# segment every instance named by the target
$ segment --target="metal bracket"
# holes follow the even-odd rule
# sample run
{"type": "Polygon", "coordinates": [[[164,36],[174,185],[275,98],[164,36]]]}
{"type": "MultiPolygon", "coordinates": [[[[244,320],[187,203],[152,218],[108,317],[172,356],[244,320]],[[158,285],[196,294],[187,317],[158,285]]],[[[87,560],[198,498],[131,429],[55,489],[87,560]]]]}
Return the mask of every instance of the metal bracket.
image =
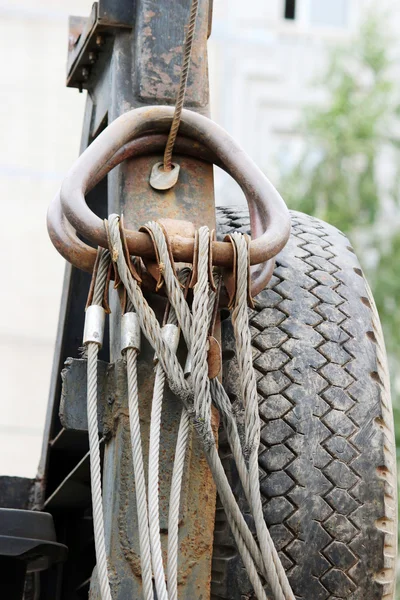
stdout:
{"type": "MultiPolygon", "coordinates": [[[[88,427],[86,403],[87,377],[87,363],[86,359],[82,359],[68,358],[61,374],[62,380],[62,388],[59,413],[60,421],[65,430],[82,431],[87,431],[88,427]]],[[[103,433],[103,419],[106,405],[112,404],[114,400],[114,365],[98,360],[98,413],[99,433],[103,433]]]]}
{"type": "Polygon", "coordinates": [[[123,28],[132,29],[134,2],[127,3],[116,0],[101,0],[93,4],[90,16],[86,18],[73,16],[69,17],[69,37],[67,71],[67,87],[76,87],[81,90],[87,87],[87,83],[94,67],[98,60],[100,55],[116,28],[123,28]]]}
{"type": "MultiPolygon", "coordinates": [[[[69,38],[67,68],[67,87],[74,87],[80,90],[87,89],[89,79],[101,54],[106,50],[106,46],[116,29],[124,28],[131,29],[134,21],[135,1],[125,2],[118,0],[100,0],[93,4],[91,13],[88,18],[73,16],[69,16],[69,38]]],[[[207,38],[211,35],[213,4],[213,0],[210,0],[209,5],[207,38]]]]}

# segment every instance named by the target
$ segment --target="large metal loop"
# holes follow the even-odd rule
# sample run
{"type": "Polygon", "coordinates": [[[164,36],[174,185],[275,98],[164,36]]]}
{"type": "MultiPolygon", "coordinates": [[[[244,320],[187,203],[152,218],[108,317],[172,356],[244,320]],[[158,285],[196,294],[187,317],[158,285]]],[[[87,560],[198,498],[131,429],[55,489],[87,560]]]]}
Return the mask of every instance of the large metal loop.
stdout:
{"type": "MultiPolygon", "coordinates": [[[[275,255],[285,244],[288,238],[290,229],[290,219],[285,203],[272,184],[234,140],[221,128],[207,118],[194,112],[185,110],[182,114],[180,130],[182,134],[198,141],[217,155],[225,169],[232,175],[243,190],[249,206],[252,234],[250,261],[252,265],[264,262],[275,255]]],[[[61,190],[61,200],[66,217],[79,233],[83,235],[95,245],[107,246],[107,238],[103,221],[90,210],[85,201],[85,193],[89,188],[90,182],[100,168],[125,144],[132,139],[149,132],[168,131],[173,115],[173,108],[160,106],[133,110],[122,115],[114,121],[100,134],[77,160],[65,178],[61,190]]],[[[153,257],[154,250],[150,238],[144,233],[127,230],[126,235],[129,250],[132,255],[153,257]]],[[[171,238],[171,246],[175,260],[182,262],[190,262],[193,255],[193,240],[182,238],[177,239],[171,238]]],[[[227,267],[232,265],[233,252],[230,243],[215,242],[213,246],[213,256],[214,264],[227,267]]]]}
{"type": "MultiPolygon", "coordinates": [[[[92,273],[97,254],[96,249],[86,244],[77,236],[75,231],[63,213],[61,202],[60,191],[50,203],[47,214],[47,226],[50,239],[57,250],[68,262],[82,270],[92,273]]],[[[153,134],[138,138],[125,144],[94,176],[87,191],[92,189],[106,176],[109,171],[128,158],[132,158],[152,153],[163,152],[168,138],[167,134],[153,134]]],[[[195,157],[222,167],[217,158],[206,148],[189,138],[178,137],[175,146],[175,151],[179,154],[195,157]]]]}
{"type": "MultiPolygon", "coordinates": [[[[196,113],[184,110],[180,131],[196,143],[186,142],[186,146],[193,149],[188,154],[197,155],[218,164],[234,177],[242,189],[247,199],[250,214],[252,239],[251,246],[251,264],[265,263],[252,271],[252,295],[263,288],[271,270],[271,263],[264,264],[279,252],[286,242],[290,231],[290,218],[285,204],[273,186],[245,153],[227,133],[210,120],[196,113]]],[[[152,135],[131,141],[133,137],[156,131],[168,131],[173,112],[171,107],[153,107],[137,109],[124,114],[111,124],[86,150],[75,163],[65,179],[61,192],[61,198],[66,217],[77,230],[94,244],[106,246],[107,240],[103,222],[86,205],[84,195],[112,168],[129,155],[146,153],[158,150],[163,136],[152,135]]],[[[63,217],[56,198],[49,211],[48,221],[50,234],[57,248],[65,255],[64,241],[68,240],[70,246],[68,260],[81,267],[89,270],[94,258],[94,251],[80,241],[76,244],[77,239],[63,217]]],[[[126,235],[130,253],[144,257],[153,255],[153,247],[148,236],[143,233],[127,230],[126,235]]],[[[193,254],[193,240],[174,235],[170,240],[175,261],[191,262],[193,254]]],[[[232,266],[233,254],[231,245],[226,242],[213,242],[213,263],[222,266],[232,266]]]]}
{"type": "MultiPolygon", "coordinates": [[[[47,224],[49,235],[53,244],[59,252],[68,262],[81,269],[92,273],[97,254],[96,250],[82,241],[77,235],[63,213],[61,202],[60,193],[58,193],[50,204],[47,215],[47,224]]],[[[96,174],[90,185],[89,191],[113,168],[126,159],[164,150],[167,139],[167,134],[151,134],[126,143],[96,174]]],[[[202,145],[188,138],[178,137],[175,145],[176,153],[201,159],[223,167],[217,158],[202,145]]],[[[252,274],[251,294],[254,296],[261,291],[269,280],[275,264],[272,259],[262,265],[258,266],[256,275],[252,274]]],[[[221,297],[222,305],[228,301],[226,297],[222,292],[221,297]]],[[[147,288],[152,279],[146,280],[142,283],[147,288]]],[[[154,291],[155,287],[154,282],[148,289],[154,291]]]]}

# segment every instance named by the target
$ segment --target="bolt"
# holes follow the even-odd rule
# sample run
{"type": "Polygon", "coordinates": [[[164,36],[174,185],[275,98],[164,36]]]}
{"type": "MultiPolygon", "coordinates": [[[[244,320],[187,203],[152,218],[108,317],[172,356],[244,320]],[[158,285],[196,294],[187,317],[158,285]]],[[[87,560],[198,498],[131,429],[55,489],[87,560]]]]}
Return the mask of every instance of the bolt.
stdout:
{"type": "Polygon", "coordinates": [[[81,75],[84,81],[87,81],[89,77],[89,70],[85,67],[83,67],[81,71],[81,75]]]}
{"type": "Polygon", "coordinates": [[[88,59],[90,64],[94,64],[96,62],[97,58],[97,54],[94,52],[89,52],[88,59]]]}
{"type": "Polygon", "coordinates": [[[98,47],[102,47],[104,45],[105,41],[103,36],[99,35],[96,38],[96,44],[98,47]]]}

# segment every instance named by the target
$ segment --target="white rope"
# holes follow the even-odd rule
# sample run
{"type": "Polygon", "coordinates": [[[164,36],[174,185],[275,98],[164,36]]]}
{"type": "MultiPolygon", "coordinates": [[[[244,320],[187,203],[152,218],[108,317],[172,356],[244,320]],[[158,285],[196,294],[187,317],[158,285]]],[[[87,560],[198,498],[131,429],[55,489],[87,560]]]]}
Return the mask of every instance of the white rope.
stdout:
{"type": "Polygon", "coordinates": [[[164,392],[165,374],[160,364],[158,364],[156,370],[152,402],[150,426],[149,447],[148,486],[149,523],[150,533],[151,559],[153,567],[157,597],[160,600],[167,600],[168,598],[162,554],[160,530],[159,507],[159,465],[160,443],[161,423],[162,405],[164,392]]]}
{"type": "Polygon", "coordinates": [[[248,286],[248,247],[245,237],[241,234],[236,232],[231,235],[232,242],[236,245],[237,259],[237,287],[234,307],[232,313],[232,320],[236,341],[239,379],[245,412],[245,430],[246,450],[248,454],[250,494],[250,504],[253,515],[263,560],[274,597],[283,600],[296,600],[264,520],[259,483],[258,456],[258,450],[260,443],[260,421],[258,407],[258,398],[256,381],[252,359],[252,349],[247,306],[248,286]]]}
{"type": "Polygon", "coordinates": [[[181,415],[176,446],[171,485],[169,504],[168,527],[168,554],[167,565],[168,587],[169,600],[178,600],[178,562],[179,540],[179,518],[181,498],[183,474],[191,424],[187,411],[183,409],[181,415]]]}
{"type": "MultiPolygon", "coordinates": [[[[97,359],[102,338],[99,342],[87,342],[87,391],[88,429],[90,454],[93,519],[97,568],[101,600],[112,600],[108,574],[105,541],[101,483],[101,473],[98,431],[97,402],[98,393],[97,386],[97,359]]],[[[153,600],[154,596],[153,592],[148,527],[146,495],[140,432],[140,424],[138,406],[137,371],[137,350],[129,348],[126,352],[128,385],[128,397],[132,451],[135,477],[138,515],[139,540],[141,556],[143,595],[146,600],[153,600]]],[[[99,248],[100,259],[94,286],[92,305],[102,306],[107,273],[110,260],[110,255],[108,251],[99,248]]]]}
{"type": "MultiPolygon", "coordinates": [[[[171,263],[164,235],[160,227],[154,223],[146,224],[152,231],[159,253],[169,300],[175,311],[187,345],[192,354],[192,379],[186,382],[181,367],[174,354],[163,339],[161,327],[126,265],[120,238],[118,217],[113,215],[108,218],[113,260],[117,263],[120,276],[138,316],[142,330],[155,350],[160,362],[160,374],[156,383],[163,383],[166,374],[171,389],[183,402],[186,411],[182,413],[178,436],[170,499],[168,554],[167,572],[168,576],[168,594],[165,588],[165,577],[162,559],[159,526],[159,504],[157,494],[150,493],[150,480],[149,476],[149,511],[156,507],[157,513],[154,523],[154,543],[151,551],[156,580],[158,576],[157,593],[159,598],[177,600],[177,569],[179,510],[181,485],[190,421],[194,424],[201,441],[234,537],[257,598],[265,600],[266,596],[259,573],[269,581],[275,600],[294,600],[293,594],[264,520],[258,478],[258,452],[260,432],[256,386],[252,363],[247,311],[247,277],[248,261],[246,240],[239,233],[232,236],[238,252],[237,294],[233,314],[242,397],[245,411],[245,449],[242,448],[234,412],[225,391],[218,380],[209,381],[207,360],[209,323],[211,314],[211,293],[208,282],[208,261],[209,233],[207,227],[199,230],[198,280],[194,289],[193,318],[187,304],[171,263]],[[236,502],[219,458],[211,425],[211,396],[219,410],[238,469],[239,475],[255,521],[259,548],[251,533],[236,502]]],[[[161,423],[161,390],[155,391],[156,401],[154,405],[155,429],[154,447],[159,447],[159,430],[161,423]]],[[[158,480],[158,451],[155,471],[158,480]]],[[[152,477],[151,489],[155,490],[152,477]]]]}
{"type": "MultiPolygon", "coordinates": [[[[195,287],[195,296],[197,292],[197,304],[195,297],[193,309],[201,312],[200,318],[195,321],[199,324],[196,334],[192,334],[192,316],[185,301],[171,264],[168,251],[163,232],[157,223],[152,222],[145,225],[152,232],[163,267],[163,274],[166,284],[169,298],[176,311],[187,344],[190,350],[191,340],[198,338],[198,331],[207,333],[211,310],[208,295],[208,232],[207,228],[202,228],[202,232],[199,232],[199,261],[197,267],[198,281],[195,287]]],[[[223,504],[240,553],[258,598],[264,598],[264,592],[254,564],[254,556],[258,565],[262,570],[262,560],[257,547],[249,531],[240,519],[238,509],[215,448],[215,442],[211,428],[211,415],[209,410],[201,411],[200,408],[195,420],[195,426],[199,433],[211,431],[212,441],[206,450],[206,454],[218,488],[220,493],[220,497],[223,504]],[[242,537],[243,533],[248,545],[252,548],[252,555],[250,554],[242,537]]],[[[202,359],[202,368],[196,377],[199,382],[208,381],[207,355],[201,356],[200,350],[205,351],[204,341],[200,341],[197,347],[195,362],[202,359]]],[[[198,393],[204,397],[205,388],[200,384],[198,393]]]]}
{"type": "MultiPolygon", "coordinates": [[[[112,600],[108,575],[105,539],[101,481],[100,451],[98,429],[97,396],[97,358],[100,345],[95,342],[87,342],[87,409],[90,458],[92,504],[94,534],[98,581],[102,600],[112,600]]],[[[100,257],[99,266],[95,283],[92,304],[101,306],[103,297],[110,256],[108,251],[101,249],[99,251],[100,257]]]]}
{"type": "Polygon", "coordinates": [[[97,360],[99,345],[92,342],[87,345],[87,363],[88,367],[87,394],[88,433],[89,437],[92,504],[97,570],[100,592],[102,600],[111,600],[112,598],[108,576],[106,551],[105,544],[104,523],[102,499],[101,478],[100,453],[98,431],[97,402],[97,360]]]}
{"type": "Polygon", "coordinates": [[[208,300],[209,292],[208,272],[209,264],[209,247],[210,233],[208,227],[201,227],[198,231],[197,281],[194,287],[193,293],[192,320],[191,336],[192,342],[190,349],[192,360],[192,383],[194,391],[194,409],[196,414],[196,418],[211,425],[211,408],[210,381],[208,377],[208,364],[207,360],[208,344],[209,304],[208,300]]]}
{"type": "Polygon", "coordinates": [[[155,243],[157,247],[160,259],[163,265],[163,276],[166,286],[169,301],[174,309],[185,341],[189,350],[192,342],[191,336],[192,324],[192,315],[172,266],[170,256],[165,238],[164,232],[158,223],[152,221],[145,224],[146,228],[151,231],[154,238],[155,243]]]}
{"type": "MultiPolygon", "coordinates": [[[[191,425],[190,419],[187,411],[183,408],[181,414],[176,444],[169,501],[168,524],[167,572],[167,585],[169,600],[178,600],[178,563],[179,541],[179,519],[181,500],[183,476],[191,425]]],[[[191,269],[183,268],[178,274],[178,281],[186,286],[191,273],[191,269]]],[[[168,322],[177,325],[178,322],[175,311],[171,305],[170,307],[168,322]]]]}
{"type": "Polygon", "coordinates": [[[144,600],[153,600],[154,596],[153,591],[151,561],[149,530],[149,525],[147,508],[146,485],[144,471],[140,424],[137,372],[137,350],[129,347],[126,351],[128,390],[128,398],[130,431],[133,465],[135,481],[135,487],[138,521],[139,539],[143,592],[144,600]]]}

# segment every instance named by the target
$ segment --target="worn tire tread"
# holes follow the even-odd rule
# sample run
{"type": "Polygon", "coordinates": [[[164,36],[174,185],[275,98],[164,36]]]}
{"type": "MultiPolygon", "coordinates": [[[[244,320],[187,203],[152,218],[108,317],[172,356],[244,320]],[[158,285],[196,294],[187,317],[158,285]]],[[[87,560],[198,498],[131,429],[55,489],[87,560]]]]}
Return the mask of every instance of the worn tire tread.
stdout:
{"type": "MultiPolygon", "coordinates": [[[[265,517],[297,598],[312,600],[394,600],[397,541],[396,463],[390,390],[383,336],[373,298],[353,250],[346,237],[335,228],[313,217],[293,212],[291,238],[277,258],[274,274],[268,286],[255,299],[255,309],[250,311],[254,365],[257,377],[262,425],[259,457],[260,481],[265,517]]],[[[240,600],[253,598],[252,591],[238,556],[221,507],[217,505],[212,581],[212,600],[240,600]]],[[[223,324],[224,381],[233,402],[237,396],[237,370],[233,354],[232,327],[228,318],[223,324]]],[[[249,222],[247,210],[221,207],[218,211],[218,232],[220,237],[233,230],[248,232],[249,222]]],[[[240,505],[247,512],[243,496],[225,439],[221,433],[220,452],[240,505]]]]}

